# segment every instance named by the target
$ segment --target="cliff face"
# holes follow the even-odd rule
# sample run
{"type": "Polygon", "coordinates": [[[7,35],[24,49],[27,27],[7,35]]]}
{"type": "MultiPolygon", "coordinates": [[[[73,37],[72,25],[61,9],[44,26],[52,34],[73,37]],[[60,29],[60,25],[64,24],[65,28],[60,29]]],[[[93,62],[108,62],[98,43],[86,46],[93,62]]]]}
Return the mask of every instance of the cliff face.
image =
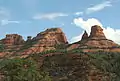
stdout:
{"type": "Polygon", "coordinates": [[[63,43],[64,44],[68,43],[66,38],[65,35],[60,28],[50,28],[52,29],[48,29],[43,32],[42,32],[38,34],[37,35],[37,36],[33,38],[34,41],[39,40],[41,43],[42,44],[48,45],[51,44],[49,45],[62,44],[63,43]],[[47,43],[48,44],[46,44],[46,43],[47,43]]]}
{"type": "Polygon", "coordinates": [[[105,34],[104,36],[103,30],[100,26],[96,25],[94,26],[92,26],[91,31],[89,38],[94,39],[106,39],[105,34]]]}
{"type": "Polygon", "coordinates": [[[3,44],[8,45],[20,45],[24,43],[24,41],[22,37],[23,36],[21,36],[17,34],[7,34],[5,38],[3,39],[2,40],[3,44]]]}
{"type": "Polygon", "coordinates": [[[36,41],[37,42],[30,47],[30,48],[25,50],[24,53],[27,54],[33,53],[37,53],[49,50],[55,50],[55,45],[66,44],[68,44],[68,42],[65,35],[60,28],[50,28],[52,29],[48,29],[38,34],[37,35],[37,36],[32,39],[32,42],[36,41]]]}

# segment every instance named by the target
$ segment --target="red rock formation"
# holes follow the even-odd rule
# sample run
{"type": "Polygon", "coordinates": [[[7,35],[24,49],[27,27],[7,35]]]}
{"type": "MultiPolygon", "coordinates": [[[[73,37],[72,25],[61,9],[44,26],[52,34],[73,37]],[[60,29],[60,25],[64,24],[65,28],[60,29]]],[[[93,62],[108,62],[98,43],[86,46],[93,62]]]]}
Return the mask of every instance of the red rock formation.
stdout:
{"type": "Polygon", "coordinates": [[[46,41],[44,40],[52,42],[53,44],[53,42],[57,44],[61,43],[59,44],[64,43],[62,44],[67,43],[68,43],[66,38],[65,35],[60,28],[50,28],[52,29],[47,29],[47,30],[38,34],[37,35],[34,39],[33,37],[33,40],[41,40],[46,41]]]}
{"type": "Polygon", "coordinates": [[[76,43],[75,43],[69,47],[68,46],[68,50],[73,49],[74,49],[77,47],[74,48],[73,47],[77,44],[78,47],[77,48],[82,48],[83,49],[85,50],[83,51],[90,51],[88,52],[93,51],[91,52],[96,51],[100,51],[98,50],[105,51],[112,51],[117,50],[117,53],[119,51],[120,53],[120,48],[116,48],[120,46],[119,45],[115,43],[111,40],[107,39],[106,38],[103,32],[103,30],[100,26],[96,25],[94,26],[92,26],[90,35],[91,36],[87,37],[87,33],[85,32],[82,37],[82,40],[76,43]]]}
{"type": "Polygon", "coordinates": [[[24,41],[22,37],[23,36],[21,36],[17,34],[7,34],[5,38],[3,39],[2,40],[3,44],[8,45],[19,45],[24,43],[24,41]]]}
{"type": "Polygon", "coordinates": [[[106,39],[105,34],[104,36],[103,30],[100,26],[96,25],[94,25],[93,27],[92,25],[91,32],[89,38],[98,39],[106,39]]]}
{"type": "Polygon", "coordinates": [[[52,29],[47,29],[47,30],[38,34],[37,35],[37,36],[32,39],[33,43],[35,41],[37,42],[33,45],[31,45],[33,46],[28,49],[24,51],[24,53],[29,54],[35,52],[35,53],[38,52],[36,53],[42,52],[48,50],[55,50],[55,47],[54,46],[58,44],[68,44],[68,42],[65,35],[60,28],[50,28],[52,29]]]}
{"type": "Polygon", "coordinates": [[[81,40],[85,40],[88,39],[88,35],[86,31],[85,31],[83,35],[81,40]]]}
{"type": "Polygon", "coordinates": [[[90,35],[88,41],[86,41],[84,45],[87,46],[92,47],[105,48],[119,46],[111,40],[106,39],[105,34],[104,36],[103,30],[100,26],[96,25],[94,26],[92,26],[90,35]]]}

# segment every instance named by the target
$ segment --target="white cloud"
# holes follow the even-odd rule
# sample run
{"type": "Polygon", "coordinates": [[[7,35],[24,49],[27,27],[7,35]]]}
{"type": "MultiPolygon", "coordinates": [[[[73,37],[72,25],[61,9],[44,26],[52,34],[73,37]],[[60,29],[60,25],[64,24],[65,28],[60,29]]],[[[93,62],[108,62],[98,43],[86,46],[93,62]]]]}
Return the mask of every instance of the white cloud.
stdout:
{"type": "Polygon", "coordinates": [[[82,28],[83,29],[87,31],[88,34],[90,34],[91,28],[91,26],[96,25],[102,26],[102,25],[97,19],[93,18],[89,19],[85,21],[84,22],[83,18],[78,18],[74,19],[73,23],[77,26],[82,28]],[[88,30],[86,30],[86,29],[87,29],[88,30]]]}
{"type": "Polygon", "coordinates": [[[54,20],[56,18],[61,17],[68,16],[68,14],[60,13],[49,13],[47,14],[39,14],[34,16],[33,19],[41,19],[54,20]]]}
{"type": "MultiPolygon", "coordinates": [[[[103,26],[99,20],[94,18],[91,18],[85,21],[85,20],[82,19],[84,18],[78,18],[74,19],[74,24],[79,27],[87,31],[88,34],[90,34],[91,30],[91,26],[96,25],[100,25],[103,29],[105,31],[103,31],[107,39],[113,40],[115,42],[119,44],[120,44],[120,38],[119,40],[120,36],[120,29],[114,29],[110,27],[105,27],[107,28],[103,27],[103,26]]],[[[74,37],[71,39],[71,43],[76,42],[81,39],[81,37],[83,33],[78,36],[74,37]]]]}
{"type": "Polygon", "coordinates": [[[21,22],[18,21],[14,21],[10,20],[1,20],[1,25],[3,26],[8,24],[15,23],[17,24],[21,22]]]}
{"type": "Polygon", "coordinates": [[[87,8],[86,13],[88,14],[102,10],[107,7],[113,6],[112,5],[111,1],[106,1],[100,4],[95,5],[91,7],[87,8]]]}
{"type": "Polygon", "coordinates": [[[104,28],[104,32],[107,38],[112,40],[117,43],[120,44],[120,38],[119,40],[120,36],[120,29],[114,29],[110,27],[106,27],[108,28],[104,28]]]}
{"type": "Polygon", "coordinates": [[[83,12],[77,12],[75,13],[74,14],[74,15],[79,16],[79,15],[83,15],[83,12]]]}

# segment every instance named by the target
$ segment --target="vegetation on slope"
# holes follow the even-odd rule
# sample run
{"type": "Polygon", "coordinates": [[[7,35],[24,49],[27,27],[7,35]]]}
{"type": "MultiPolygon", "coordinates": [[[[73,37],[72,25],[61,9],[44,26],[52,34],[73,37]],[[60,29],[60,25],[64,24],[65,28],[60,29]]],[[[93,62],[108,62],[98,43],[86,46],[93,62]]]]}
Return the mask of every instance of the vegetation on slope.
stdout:
{"type": "Polygon", "coordinates": [[[0,44],[0,52],[3,52],[5,48],[5,47],[1,42],[0,44]]]}
{"type": "Polygon", "coordinates": [[[21,47],[19,51],[22,51],[31,47],[38,42],[36,41],[31,41],[33,40],[25,42],[23,46],[21,47]]]}
{"type": "Polygon", "coordinates": [[[103,52],[99,52],[96,54],[90,54],[90,55],[92,59],[92,63],[99,69],[106,73],[107,71],[110,75],[111,79],[111,81],[120,81],[120,53],[111,53],[103,52]]]}
{"type": "MultiPolygon", "coordinates": [[[[99,81],[120,81],[120,53],[102,52],[85,53],[79,49],[75,49],[70,51],[62,50],[52,50],[44,52],[37,54],[33,54],[26,58],[20,58],[6,59],[2,59],[0,62],[0,72],[1,74],[0,79],[3,75],[3,81],[89,81],[89,78],[91,71],[94,71],[93,68],[96,68],[97,74],[95,75],[98,75],[102,76],[101,80],[99,81]],[[53,55],[51,56],[42,58],[43,55],[47,55],[52,54],[50,53],[56,54],[58,55],[53,55]],[[109,80],[107,79],[105,79],[105,77],[109,78],[109,80]],[[58,54],[61,53],[63,54],[58,54]]],[[[96,80],[96,81],[98,80],[98,76],[96,80]]]]}
{"type": "Polygon", "coordinates": [[[34,60],[30,59],[15,58],[13,59],[5,59],[0,62],[0,68],[1,76],[3,76],[3,81],[51,81],[50,77],[49,77],[48,73],[45,72],[40,70],[40,67],[39,69],[38,65],[34,60]]]}

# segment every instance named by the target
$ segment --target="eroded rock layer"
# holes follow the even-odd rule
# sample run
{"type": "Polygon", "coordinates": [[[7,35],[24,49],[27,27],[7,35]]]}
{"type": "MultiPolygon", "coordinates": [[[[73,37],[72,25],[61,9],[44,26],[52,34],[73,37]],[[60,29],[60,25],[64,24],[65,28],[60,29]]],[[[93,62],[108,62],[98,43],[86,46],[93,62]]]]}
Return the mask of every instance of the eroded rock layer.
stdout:
{"type": "Polygon", "coordinates": [[[22,37],[23,36],[21,36],[17,34],[7,34],[5,38],[3,39],[2,40],[3,44],[8,45],[20,45],[24,43],[24,41],[22,37]]]}
{"type": "Polygon", "coordinates": [[[35,42],[36,40],[36,43],[32,45],[29,49],[25,50],[25,52],[23,53],[29,54],[33,52],[37,53],[42,52],[48,50],[55,50],[55,45],[66,44],[68,44],[68,42],[65,35],[60,28],[50,28],[52,29],[48,29],[43,32],[42,32],[38,34],[37,35],[37,36],[32,39],[32,42],[35,42]]]}
{"type": "Polygon", "coordinates": [[[88,37],[86,30],[82,37],[81,41],[77,42],[73,44],[69,47],[68,46],[68,50],[79,48],[86,51],[87,52],[91,52],[90,51],[92,52],[97,51],[109,51],[116,52],[114,51],[119,52],[120,52],[120,47],[119,49],[120,46],[112,41],[112,40],[107,39],[104,34],[103,31],[103,30],[100,26],[96,25],[91,27],[91,32],[89,36],[88,37]],[[74,45],[78,46],[74,48],[74,45]],[[86,50],[87,48],[87,51],[86,50]]]}

